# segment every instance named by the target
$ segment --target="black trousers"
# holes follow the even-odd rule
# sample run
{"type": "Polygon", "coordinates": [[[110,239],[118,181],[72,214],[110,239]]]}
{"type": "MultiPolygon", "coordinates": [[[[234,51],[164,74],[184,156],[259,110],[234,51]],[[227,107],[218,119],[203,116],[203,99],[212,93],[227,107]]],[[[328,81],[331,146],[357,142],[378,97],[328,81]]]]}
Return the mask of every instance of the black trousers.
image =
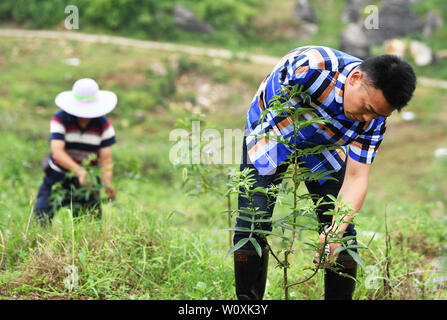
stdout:
{"type": "MultiPolygon", "coordinates": [[[[309,193],[318,195],[320,198],[324,197],[325,201],[330,201],[328,195],[337,196],[343,183],[346,167],[346,162],[341,170],[331,175],[338,180],[326,180],[322,185],[317,181],[306,181],[305,184],[309,193]]],[[[271,175],[261,176],[256,169],[250,162],[247,155],[247,146],[244,138],[243,144],[242,161],[240,168],[241,171],[246,168],[253,168],[252,175],[256,181],[252,188],[261,187],[267,188],[270,184],[279,185],[282,181],[280,174],[286,171],[288,166],[287,164],[281,164],[277,169],[275,173],[271,175]]],[[[276,197],[272,196],[269,197],[262,193],[258,192],[254,194],[252,201],[255,207],[258,207],[260,211],[265,211],[267,216],[271,217],[275,206],[276,197]]],[[[317,207],[318,220],[326,226],[331,224],[332,220],[332,215],[324,215],[325,212],[335,209],[333,205],[325,205],[317,207]]],[[[239,194],[238,199],[238,209],[247,208],[251,207],[248,199],[239,194]]],[[[233,241],[236,245],[240,240],[249,236],[249,232],[235,231],[233,241]]],[[[236,217],[236,227],[251,228],[251,222],[236,217]]],[[[351,223],[343,236],[355,236],[357,232],[351,223]]],[[[261,230],[272,231],[271,223],[261,223],[261,230]]],[[[261,246],[266,246],[265,238],[255,235],[256,239],[261,246]]],[[[251,242],[247,242],[242,249],[253,249],[251,242]]],[[[240,216],[250,216],[246,213],[240,213],[240,216]]]]}
{"type": "MultiPolygon", "coordinates": [[[[51,221],[58,209],[64,206],[72,206],[73,210],[72,214],[75,217],[79,216],[79,212],[92,212],[97,218],[101,217],[100,190],[99,188],[93,190],[88,194],[84,194],[76,191],[80,186],[77,177],[70,177],[63,173],[54,170],[50,168],[47,172],[38,191],[34,212],[38,221],[51,221]],[[53,187],[60,181],[59,198],[51,197],[54,193],[53,187]]],[[[100,180],[98,176],[98,186],[100,182],[100,180]]]]}

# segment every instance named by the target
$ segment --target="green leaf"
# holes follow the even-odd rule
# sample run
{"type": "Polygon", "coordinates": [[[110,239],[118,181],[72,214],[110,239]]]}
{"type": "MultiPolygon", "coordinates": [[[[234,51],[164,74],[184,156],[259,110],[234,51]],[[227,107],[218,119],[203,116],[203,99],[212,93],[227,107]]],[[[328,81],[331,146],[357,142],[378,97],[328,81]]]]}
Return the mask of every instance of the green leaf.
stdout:
{"type": "Polygon", "coordinates": [[[370,247],[359,245],[347,245],[349,246],[345,246],[349,249],[357,248],[362,249],[367,249],[370,247]]]}
{"type": "Polygon", "coordinates": [[[244,227],[234,227],[230,228],[225,228],[224,231],[234,231],[247,232],[251,232],[251,229],[244,227]]]}
{"type": "Polygon", "coordinates": [[[349,249],[347,249],[347,251],[355,261],[356,262],[363,268],[364,271],[365,269],[365,267],[363,261],[359,255],[354,251],[349,249]]]}
{"type": "Polygon", "coordinates": [[[177,214],[177,210],[173,210],[168,214],[167,219],[169,220],[176,212],[177,214]]]}
{"type": "Polygon", "coordinates": [[[257,187],[252,190],[253,193],[258,192],[265,194],[267,194],[268,193],[266,189],[266,188],[261,187],[257,187]]]}
{"type": "Polygon", "coordinates": [[[343,242],[347,242],[348,241],[356,238],[356,236],[348,236],[344,237],[341,239],[343,242]]]}
{"type": "Polygon", "coordinates": [[[239,214],[238,219],[249,222],[253,222],[253,220],[254,222],[253,217],[248,217],[240,215],[239,214]]]}
{"type": "Polygon", "coordinates": [[[187,180],[188,176],[188,170],[185,166],[185,168],[183,168],[183,173],[182,171],[183,175],[183,181],[185,182],[187,180]]]}
{"type": "Polygon", "coordinates": [[[248,238],[255,248],[260,258],[261,256],[262,258],[262,250],[259,244],[255,238],[251,237],[249,238],[248,238]]]}
{"type": "Polygon", "coordinates": [[[276,227],[280,227],[288,230],[294,233],[300,233],[300,230],[293,229],[293,228],[283,223],[279,224],[274,226],[276,227]]]}
{"type": "Polygon", "coordinates": [[[371,243],[374,239],[376,235],[376,232],[374,232],[374,233],[370,239],[367,244],[367,247],[369,247],[371,243]]]}
{"type": "Polygon", "coordinates": [[[265,218],[261,219],[256,219],[252,220],[253,222],[258,223],[271,222],[272,220],[272,218],[265,218]]]}
{"type": "Polygon", "coordinates": [[[244,238],[242,239],[234,246],[227,252],[226,256],[227,256],[231,254],[235,251],[242,247],[243,246],[248,242],[250,238],[244,238]]]}
{"type": "Polygon", "coordinates": [[[318,249],[321,247],[321,244],[317,243],[319,244],[317,244],[306,242],[303,243],[313,248],[318,249]]]}
{"type": "Polygon", "coordinates": [[[348,249],[342,246],[341,246],[337,248],[336,248],[333,253],[333,255],[335,255],[339,254],[339,253],[344,251],[348,249]]]}
{"type": "Polygon", "coordinates": [[[281,238],[285,240],[289,240],[290,239],[277,233],[275,233],[271,231],[264,230],[258,229],[253,230],[254,233],[259,234],[264,234],[273,235],[281,238]]]}

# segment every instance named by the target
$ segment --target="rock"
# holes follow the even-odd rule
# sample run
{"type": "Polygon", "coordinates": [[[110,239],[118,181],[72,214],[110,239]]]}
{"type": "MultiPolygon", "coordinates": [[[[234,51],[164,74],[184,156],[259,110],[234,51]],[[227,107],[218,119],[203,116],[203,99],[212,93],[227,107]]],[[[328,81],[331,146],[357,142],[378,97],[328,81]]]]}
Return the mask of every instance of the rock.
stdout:
{"type": "Polygon", "coordinates": [[[401,116],[402,120],[407,121],[411,121],[415,119],[416,117],[415,113],[410,111],[405,111],[401,113],[401,116]]]}
{"type": "Polygon", "coordinates": [[[207,108],[210,106],[211,106],[211,102],[208,98],[203,96],[199,96],[197,99],[197,102],[199,105],[204,107],[207,108]]]}
{"type": "Polygon", "coordinates": [[[214,30],[213,26],[207,22],[199,22],[195,15],[188,9],[182,5],[176,5],[173,10],[174,20],[174,24],[178,27],[188,31],[202,33],[212,33],[214,30]]]}
{"type": "Polygon", "coordinates": [[[150,67],[150,69],[154,74],[163,76],[168,74],[168,72],[163,64],[159,62],[154,62],[150,67]]]}
{"type": "Polygon", "coordinates": [[[370,45],[362,29],[358,24],[351,23],[341,32],[340,41],[340,50],[349,54],[357,57],[361,59],[367,59],[370,55],[370,45]]]}
{"type": "Polygon", "coordinates": [[[314,10],[307,0],[298,0],[295,7],[295,15],[301,19],[299,20],[309,23],[313,24],[317,24],[318,20],[314,10]]]}
{"type": "Polygon", "coordinates": [[[447,50],[439,50],[441,51],[437,51],[435,54],[437,60],[447,59],[447,50]]]}
{"type": "Polygon", "coordinates": [[[410,53],[414,60],[417,66],[424,66],[428,65],[432,63],[434,59],[433,58],[434,56],[432,51],[428,46],[423,43],[419,41],[411,41],[410,46],[410,53]]]}
{"type": "Polygon", "coordinates": [[[359,24],[362,20],[361,9],[364,4],[365,0],[348,0],[345,6],[344,13],[343,11],[342,18],[342,22],[354,23],[359,24]]]}
{"type": "Polygon", "coordinates": [[[382,44],[386,39],[402,38],[411,33],[421,32],[423,28],[423,24],[415,13],[411,8],[409,4],[409,0],[383,0],[383,3],[378,12],[378,28],[376,29],[372,28],[364,29],[365,34],[371,44],[382,44]]]}
{"type": "Polygon", "coordinates": [[[137,109],[136,111],[135,109],[135,115],[137,119],[138,123],[143,123],[145,121],[146,117],[145,111],[141,109],[137,109]]]}
{"type": "Polygon", "coordinates": [[[447,148],[440,148],[436,149],[434,154],[436,158],[447,156],[447,148]]]}
{"type": "Polygon", "coordinates": [[[384,53],[386,54],[390,54],[397,55],[403,57],[405,54],[407,46],[405,40],[399,39],[391,39],[393,40],[388,40],[384,42],[384,53]]]}
{"type": "Polygon", "coordinates": [[[80,59],[78,58],[69,58],[64,60],[64,64],[70,66],[79,66],[80,64],[80,59]]]}
{"type": "Polygon", "coordinates": [[[434,32],[438,29],[443,26],[444,22],[442,17],[436,13],[432,11],[429,11],[426,15],[425,19],[425,23],[424,27],[423,32],[425,39],[429,40],[434,32]]]}

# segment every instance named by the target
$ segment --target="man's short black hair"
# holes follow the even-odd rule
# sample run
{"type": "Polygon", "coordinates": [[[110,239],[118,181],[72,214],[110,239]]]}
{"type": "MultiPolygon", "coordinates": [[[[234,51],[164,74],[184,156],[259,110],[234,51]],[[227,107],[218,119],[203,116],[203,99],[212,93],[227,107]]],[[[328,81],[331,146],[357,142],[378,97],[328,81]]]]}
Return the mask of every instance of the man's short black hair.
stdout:
{"type": "Polygon", "coordinates": [[[381,90],[385,98],[392,108],[400,111],[410,100],[416,87],[416,76],[410,64],[398,56],[394,55],[385,54],[374,57],[371,57],[363,61],[360,66],[360,70],[366,74],[366,81],[368,85],[371,85],[375,88],[381,90]]]}

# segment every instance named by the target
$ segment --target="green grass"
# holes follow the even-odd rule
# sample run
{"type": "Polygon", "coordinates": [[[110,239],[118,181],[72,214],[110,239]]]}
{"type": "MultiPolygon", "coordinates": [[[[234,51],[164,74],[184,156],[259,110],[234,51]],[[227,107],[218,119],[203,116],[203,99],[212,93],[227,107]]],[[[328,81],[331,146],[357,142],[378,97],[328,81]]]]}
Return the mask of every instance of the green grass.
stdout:
{"type": "MultiPolygon", "coordinates": [[[[182,189],[182,172],[174,168],[168,157],[172,143],[167,140],[176,120],[194,110],[203,112],[207,121],[221,132],[226,128],[242,129],[249,104],[260,82],[270,70],[270,66],[250,64],[243,61],[226,61],[105,45],[82,44],[77,42],[9,39],[0,41],[0,119],[2,156],[0,162],[0,298],[9,299],[29,298],[34,299],[64,298],[87,299],[235,299],[232,256],[224,257],[229,248],[224,200],[207,193],[191,198],[182,189]],[[43,174],[39,163],[48,150],[49,118],[57,109],[52,100],[58,92],[70,89],[74,81],[82,77],[94,77],[103,89],[117,91],[120,104],[109,116],[116,130],[118,143],[113,147],[115,166],[114,183],[118,191],[117,201],[103,204],[103,218],[99,221],[86,218],[73,222],[66,207],[59,211],[51,227],[44,229],[36,225],[30,215],[43,174]],[[79,288],[72,290],[66,288],[66,268],[73,265],[79,270],[79,288]],[[75,56],[81,60],[79,67],[65,66],[63,60],[75,56]],[[198,106],[197,101],[201,95],[213,101],[207,108],[198,106]]],[[[434,150],[447,146],[446,133],[447,115],[443,107],[447,101],[447,90],[419,87],[408,109],[418,116],[413,122],[404,122],[397,113],[391,117],[387,134],[373,166],[368,196],[358,219],[358,241],[371,248],[360,252],[368,271],[360,270],[354,299],[445,299],[445,285],[439,286],[434,280],[446,270],[431,262],[443,261],[447,226],[445,188],[446,165],[444,159],[434,159],[434,150]],[[386,237],[389,245],[391,297],[386,294],[381,278],[385,275],[386,237]],[[385,212],[387,216],[388,235],[385,231],[385,212]]],[[[313,252],[303,251],[305,238],[317,236],[306,233],[297,244],[289,274],[294,282],[311,273],[313,252]]],[[[320,272],[317,277],[291,291],[292,299],[322,299],[323,280],[320,272]]],[[[271,258],[265,299],[283,299],[282,273],[271,258]]],[[[286,205],[277,205],[275,217],[287,213],[286,205]]],[[[282,245],[274,242],[274,249],[282,245]]]]}

